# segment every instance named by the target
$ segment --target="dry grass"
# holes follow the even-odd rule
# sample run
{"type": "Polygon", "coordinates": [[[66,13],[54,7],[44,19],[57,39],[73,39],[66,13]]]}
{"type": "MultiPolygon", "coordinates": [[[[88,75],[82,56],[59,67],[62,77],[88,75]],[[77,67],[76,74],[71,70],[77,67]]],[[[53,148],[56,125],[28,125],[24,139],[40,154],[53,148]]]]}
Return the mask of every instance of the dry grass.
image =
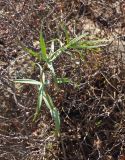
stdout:
{"type": "Polygon", "coordinates": [[[125,115],[125,82],[124,49],[124,16],[123,9],[120,10],[120,1],[118,1],[118,7],[115,13],[112,7],[115,3],[108,1],[91,1],[91,3],[85,0],[81,2],[80,0],[76,1],[29,1],[23,0],[19,2],[14,0],[0,2],[1,12],[1,36],[0,45],[1,49],[0,56],[0,99],[1,103],[0,110],[0,159],[5,160],[11,159],[14,160],[50,160],[55,159],[64,160],[98,160],[124,160],[125,156],[125,125],[124,121],[125,115]],[[117,43],[113,43],[97,52],[93,51],[84,51],[84,59],[80,60],[78,55],[72,51],[72,57],[64,54],[55,62],[56,72],[59,76],[64,75],[70,78],[73,83],[66,85],[61,85],[59,90],[55,92],[54,86],[50,85],[48,89],[53,97],[54,102],[60,111],[61,119],[61,139],[56,139],[52,131],[54,125],[48,112],[43,105],[42,115],[35,124],[32,120],[36,104],[36,100],[32,98],[37,96],[36,87],[32,88],[26,84],[20,91],[16,90],[14,84],[9,80],[14,77],[25,77],[38,78],[39,74],[37,70],[30,71],[32,67],[30,63],[33,59],[23,52],[20,46],[18,46],[15,38],[17,35],[27,46],[38,50],[34,46],[34,41],[38,41],[40,27],[43,29],[46,41],[58,38],[62,41],[66,40],[62,24],[63,22],[66,26],[71,36],[79,35],[83,32],[87,32],[101,38],[103,37],[112,38],[113,36],[118,37],[117,43]],[[28,67],[28,70],[24,69],[28,67]],[[107,8],[105,13],[105,8],[107,8]]]}

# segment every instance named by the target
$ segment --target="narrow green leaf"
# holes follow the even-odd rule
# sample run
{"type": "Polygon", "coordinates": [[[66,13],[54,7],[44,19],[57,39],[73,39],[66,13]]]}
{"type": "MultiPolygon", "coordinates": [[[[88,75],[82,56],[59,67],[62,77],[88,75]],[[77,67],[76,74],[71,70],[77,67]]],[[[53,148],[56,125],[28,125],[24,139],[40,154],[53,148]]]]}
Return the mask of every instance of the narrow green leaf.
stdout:
{"type": "Polygon", "coordinates": [[[60,125],[61,127],[60,119],[60,115],[58,110],[56,109],[58,108],[53,108],[52,113],[52,118],[54,119],[56,131],[57,135],[60,131],[60,125]]]}
{"type": "Polygon", "coordinates": [[[39,89],[38,100],[38,104],[37,104],[39,111],[41,108],[42,101],[43,97],[44,89],[43,87],[45,86],[41,85],[39,89]]]}
{"type": "Polygon", "coordinates": [[[60,129],[60,118],[59,113],[55,106],[54,106],[53,102],[51,98],[48,94],[45,94],[43,98],[45,103],[47,107],[50,111],[52,117],[55,123],[55,128],[57,133],[59,133],[60,129]]]}
{"type": "Polygon", "coordinates": [[[37,117],[41,110],[43,97],[44,92],[43,85],[40,85],[38,96],[37,105],[36,111],[34,117],[33,121],[35,121],[37,117]]]}
{"type": "Polygon", "coordinates": [[[56,82],[60,84],[61,83],[67,83],[72,82],[67,78],[57,78],[56,80],[58,81],[56,82]]]}
{"type": "Polygon", "coordinates": [[[81,44],[90,44],[88,45],[96,44],[109,42],[109,40],[105,39],[100,39],[96,40],[85,40],[78,42],[81,44]]]}
{"type": "Polygon", "coordinates": [[[39,59],[40,58],[39,53],[32,50],[33,49],[25,48],[25,51],[29,53],[30,55],[39,59]]]}
{"type": "Polygon", "coordinates": [[[40,42],[41,54],[41,58],[46,61],[47,59],[46,46],[42,33],[41,31],[40,34],[40,42]]]}
{"type": "Polygon", "coordinates": [[[45,103],[47,107],[50,111],[51,115],[52,113],[53,107],[54,105],[51,98],[50,97],[47,93],[45,95],[45,92],[43,98],[45,103]]]}
{"type": "Polygon", "coordinates": [[[17,79],[13,81],[16,83],[23,83],[30,84],[41,85],[41,82],[35,80],[29,79],[17,79]]]}
{"type": "Polygon", "coordinates": [[[103,44],[99,45],[95,45],[91,46],[87,45],[77,45],[71,46],[71,48],[78,49],[90,49],[102,47],[106,46],[106,44],[103,44]]]}

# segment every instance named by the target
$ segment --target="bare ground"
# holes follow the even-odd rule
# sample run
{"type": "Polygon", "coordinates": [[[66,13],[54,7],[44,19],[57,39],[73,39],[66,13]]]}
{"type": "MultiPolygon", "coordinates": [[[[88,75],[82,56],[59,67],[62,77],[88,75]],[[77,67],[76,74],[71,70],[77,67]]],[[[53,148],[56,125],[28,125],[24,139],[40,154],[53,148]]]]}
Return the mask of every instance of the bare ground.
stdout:
{"type": "Polygon", "coordinates": [[[116,1],[88,1],[84,0],[62,1],[61,0],[55,1],[42,0],[26,1],[23,0],[19,1],[14,0],[4,1],[0,0],[0,27],[1,31],[0,38],[0,99],[1,103],[0,110],[0,160],[14,159],[18,160],[53,160],[51,159],[68,160],[125,160],[125,154],[125,92],[124,94],[125,86],[124,50],[125,32],[125,17],[124,2],[116,1]],[[65,24],[72,37],[86,32],[99,38],[113,39],[108,46],[101,49],[97,54],[90,50],[88,55],[85,51],[85,60],[81,62],[78,57],[73,53],[74,59],[65,55],[61,56],[55,63],[57,75],[64,74],[76,83],[79,83],[79,87],[71,85],[64,85],[60,86],[60,91],[55,92],[52,85],[49,89],[51,94],[57,107],[60,111],[62,127],[61,128],[61,139],[55,139],[53,132],[53,122],[47,110],[43,107],[42,113],[36,123],[32,123],[33,114],[35,110],[37,93],[36,88],[26,85],[19,91],[14,85],[11,79],[16,78],[37,78],[38,74],[36,70],[34,71],[31,64],[32,60],[22,49],[17,42],[17,37],[29,47],[37,50],[36,43],[39,38],[39,31],[41,27],[43,31],[46,42],[54,38],[58,38],[64,42],[64,36],[63,23],[65,24]],[[79,65],[74,62],[80,61],[79,65]]]}

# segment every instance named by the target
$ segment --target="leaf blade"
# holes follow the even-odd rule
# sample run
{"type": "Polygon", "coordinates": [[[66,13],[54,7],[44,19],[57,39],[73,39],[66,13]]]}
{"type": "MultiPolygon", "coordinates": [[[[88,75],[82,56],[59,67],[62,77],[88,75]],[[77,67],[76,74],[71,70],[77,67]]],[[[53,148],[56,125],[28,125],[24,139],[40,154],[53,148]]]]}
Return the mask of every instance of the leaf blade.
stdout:
{"type": "Polygon", "coordinates": [[[30,84],[41,85],[41,82],[35,80],[29,79],[17,79],[13,81],[16,83],[23,83],[30,84]]]}
{"type": "Polygon", "coordinates": [[[40,42],[41,54],[41,58],[46,61],[47,59],[46,45],[44,39],[43,34],[42,36],[42,32],[40,32],[40,42]]]}
{"type": "Polygon", "coordinates": [[[65,83],[70,83],[72,81],[70,79],[66,78],[58,78],[56,79],[58,84],[65,83]]]}
{"type": "Polygon", "coordinates": [[[45,94],[43,98],[45,103],[47,107],[50,111],[50,113],[53,119],[55,124],[56,134],[58,135],[60,131],[60,117],[59,112],[55,106],[54,105],[52,99],[49,95],[50,94],[45,94]]]}
{"type": "Polygon", "coordinates": [[[34,115],[33,121],[35,121],[37,117],[40,112],[42,105],[43,98],[44,90],[43,85],[41,85],[39,89],[38,97],[37,104],[36,111],[34,115]]]}

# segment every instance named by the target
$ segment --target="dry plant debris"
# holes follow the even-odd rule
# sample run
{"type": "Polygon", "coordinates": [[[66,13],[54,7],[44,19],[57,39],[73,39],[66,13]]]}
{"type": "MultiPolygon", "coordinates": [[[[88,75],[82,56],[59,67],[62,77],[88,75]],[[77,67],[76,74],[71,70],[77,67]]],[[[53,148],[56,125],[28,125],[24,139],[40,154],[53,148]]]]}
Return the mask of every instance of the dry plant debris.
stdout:
{"type": "Polygon", "coordinates": [[[124,62],[125,56],[125,14],[124,9],[125,3],[121,0],[76,0],[69,1],[63,0],[19,0],[1,0],[0,3],[0,87],[0,157],[1,160],[57,160],[125,160],[125,66],[124,62]],[[26,78],[28,77],[37,79],[39,75],[38,71],[33,69],[31,62],[35,60],[25,53],[17,43],[16,38],[18,36],[20,40],[29,47],[35,50],[40,50],[36,47],[38,43],[40,27],[43,30],[45,39],[47,42],[58,37],[63,43],[65,40],[65,35],[63,25],[64,23],[68,31],[72,37],[86,32],[99,38],[115,39],[108,46],[104,47],[96,53],[92,50],[88,51],[84,50],[84,58],[81,62],[78,55],[72,51],[72,57],[66,54],[62,55],[55,63],[56,68],[56,72],[59,76],[64,75],[70,78],[73,83],[66,85],[61,85],[59,90],[54,93],[54,86],[50,85],[48,89],[53,97],[54,102],[60,111],[61,119],[61,139],[56,139],[52,131],[53,123],[47,110],[43,107],[42,113],[36,123],[32,123],[33,114],[35,110],[37,93],[35,88],[28,85],[20,86],[20,90],[17,90],[11,80],[13,78],[26,78]]]}

